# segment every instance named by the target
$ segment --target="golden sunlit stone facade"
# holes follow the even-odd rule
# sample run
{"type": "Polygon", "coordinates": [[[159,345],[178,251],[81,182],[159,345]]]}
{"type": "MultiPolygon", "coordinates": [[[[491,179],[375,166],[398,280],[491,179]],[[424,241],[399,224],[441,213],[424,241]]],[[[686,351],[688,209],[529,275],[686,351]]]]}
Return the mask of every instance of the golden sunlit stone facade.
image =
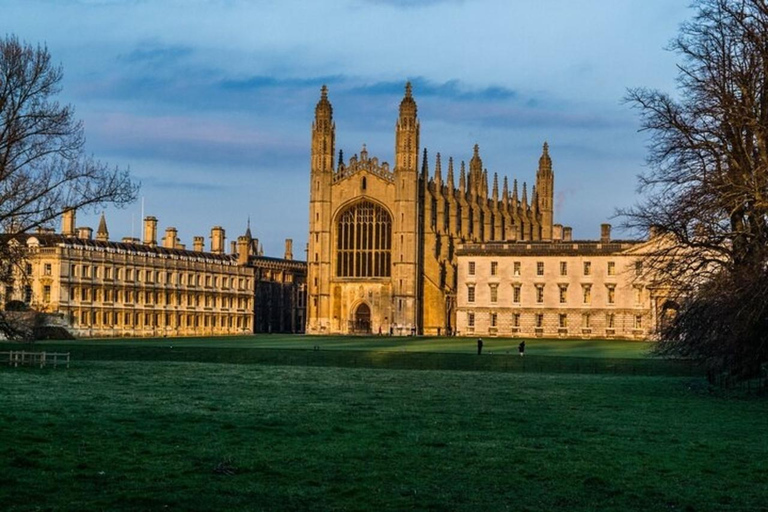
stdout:
{"type": "Polygon", "coordinates": [[[610,240],[610,225],[602,226],[603,237],[598,241],[576,241],[556,239],[552,242],[511,242],[462,245],[458,250],[459,280],[457,327],[459,335],[591,338],[625,338],[648,339],[660,321],[677,310],[677,305],[667,299],[669,291],[650,280],[643,266],[644,255],[653,242],[610,240]]]}
{"type": "Polygon", "coordinates": [[[407,83],[395,127],[395,159],[393,167],[369,155],[365,146],[345,163],[342,154],[336,159],[333,113],[326,86],[322,88],[312,127],[307,289],[307,332],[313,334],[351,333],[444,334],[455,330],[457,277],[456,246],[461,243],[500,240],[550,240],[552,236],[554,175],[546,143],[539,163],[535,185],[529,193],[525,183],[520,196],[516,180],[510,188],[505,177],[500,188],[497,174],[492,176],[492,186],[476,145],[468,167],[462,161],[458,166],[458,184],[453,159],[449,158],[444,172],[440,155],[436,155],[434,172],[430,175],[425,149],[420,161],[420,125],[411,86],[407,83]]]}
{"type": "Polygon", "coordinates": [[[251,237],[250,228],[231,245],[231,254],[225,254],[225,230],[218,226],[211,229],[211,246],[209,251],[204,251],[204,236],[194,237],[193,251],[178,242],[176,228],[167,228],[161,243],[157,244],[157,218],[147,217],[144,223],[144,240],[126,238],[119,242],[110,241],[103,215],[94,240],[90,228],[74,228],[74,211],[64,214],[62,234],[44,231],[24,236],[25,260],[15,282],[4,289],[3,304],[16,300],[60,320],[76,336],[165,336],[246,334],[261,330],[272,332],[301,332],[304,322],[304,285],[306,270],[304,262],[293,261],[288,240],[285,259],[264,257],[256,240],[251,237]]]}

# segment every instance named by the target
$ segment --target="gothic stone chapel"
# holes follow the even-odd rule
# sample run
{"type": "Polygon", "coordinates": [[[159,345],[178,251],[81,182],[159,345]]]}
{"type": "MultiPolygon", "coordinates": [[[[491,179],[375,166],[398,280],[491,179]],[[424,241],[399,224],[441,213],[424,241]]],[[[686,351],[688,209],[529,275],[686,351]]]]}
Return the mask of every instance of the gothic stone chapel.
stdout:
{"type": "Polygon", "coordinates": [[[455,302],[457,286],[456,245],[467,242],[551,240],[553,232],[553,198],[554,176],[546,142],[540,160],[535,183],[529,196],[525,182],[519,197],[516,179],[510,192],[506,176],[500,191],[496,173],[489,192],[488,177],[476,144],[467,172],[462,160],[456,185],[453,159],[449,158],[444,179],[440,154],[436,155],[434,172],[430,177],[425,148],[423,159],[419,163],[419,124],[417,106],[408,82],[395,127],[395,168],[369,155],[365,147],[345,164],[341,154],[335,163],[335,126],[327,89],[323,85],[312,126],[310,206],[309,210],[307,334],[449,334],[456,328],[455,302]]]}

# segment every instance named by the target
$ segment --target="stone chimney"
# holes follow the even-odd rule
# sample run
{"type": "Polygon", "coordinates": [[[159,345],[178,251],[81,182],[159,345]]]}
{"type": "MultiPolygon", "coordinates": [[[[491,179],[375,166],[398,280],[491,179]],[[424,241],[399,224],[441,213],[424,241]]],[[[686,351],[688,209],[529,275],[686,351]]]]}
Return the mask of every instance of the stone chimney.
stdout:
{"type": "Polygon", "coordinates": [[[75,225],[76,213],[74,209],[68,209],[63,213],[62,218],[62,236],[73,237],[76,235],[75,225]]]}
{"type": "Polygon", "coordinates": [[[249,255],[249,247],[250,241],[249,237],[245,236],[239,236],[236,243],[237,245],[238,265],[245,265],[248,263],[249,255]]]}
{"type": "Polygon", "coordinates": [[[605,223],[601,225],[601,237],[600,239],[601,243],[607,243],[611,241],[611,224],[605,223]]]}
{"type": "Polygon", "coordinates": [[[174,227],[167,227],[165,231],[165,235],[163,241],[163,247],[172,249],[176,248],[177,244],[177,236],[178,230],[174,227]]]}
{"type": "Polygon", "coordinates": [[[80,227],[78,228],[77,229],[77,238],[88,240],[92,239],[92,232],[93,232],[92,228],[88,227],[80,227]]]}
{"type": "Polygon", "coordinates": [[[152,247],[157,246],[157,219],[152,216],[148,216],[144,218],[144,245],[148,245],[152,247]]]}
{"type": "Polygon", "coordinates": [[[210,238],[211,236],[211,252],[214,254],[224,254],[225,240],[225,230],[220,226],[216,226],[212,228],[210,238]]]}
{"type": "Polygon", "coordinates": [[[286,239],[285,242],[285,250],[284,259],[288,260],[292,260],[293,258],[292,245],[292,239],[286,239]]]}
{"type": "Polygon", "coordinates": [[[230,242],[230,254],[234,255],[238,254],[237,243],[238,242],[234,240],[230,242]]]}
{"type": "Polygon", "coordinates": [[[123,242],[121,243],[138,243],[140,242],[138,238],[132,237],[123,237],[121,241],[123,242]]]}
{"type": "Polygon", "coordinates": [[[193,239],[193,251],[198,252],[203,252],[204,250],[204,237],[202,236],[194,236],[193,239]]]}
{"type": "Polygon", "coordinates": [[[564,227],[563,230],[563,241],[566,242],[571,242],[572,240],[572,227],[564,227]]]}
{"type": "Polygon", "coordinates": [[[552,237],[554,241],[562,241],[563,239],[563,226],[560,224],[554,224],[553,227],[553,232],[552,237]]]}

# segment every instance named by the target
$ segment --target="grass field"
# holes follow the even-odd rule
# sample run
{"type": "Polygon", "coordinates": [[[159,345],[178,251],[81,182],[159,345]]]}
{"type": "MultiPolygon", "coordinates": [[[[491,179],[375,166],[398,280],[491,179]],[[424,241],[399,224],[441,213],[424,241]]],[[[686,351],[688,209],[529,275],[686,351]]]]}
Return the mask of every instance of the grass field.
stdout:
{"type": "MultiPolygon", "coordinates": [[[[0,368],[0,501],[4,510],[558,510],[623,510],[768,511],[768,409],[764,398],[711,393],[700,377],[689,377],[348,368],[186,361],[181,350],[167,350],[168,339],[113,344],[116,356],[150,349],[181,355],[181,360],[75,360],[70,370],[0,368]]],[[[210,340],[217,347],[191,353],[214,360],[235,340],[210,340]]],[[[269,343],[251,339],[250,352],[277,353],[269,343]]],[[[455,344],[451,357],[477,361],[464,347],[455,344]]],[[[533,359],[550,357],[530,350],[533,359]]],[[[312,353],[297,345],[293,353],[312,353]]],[[[553,352],[567,350],[552,343],[553,352]]],[[[192,344],[205,341],[172,340],[192,344]]],[[[486,360],[504,358],[496,353],[486,360]]],[[[561,352],[553,360],[568,357],[561,352]]]]}

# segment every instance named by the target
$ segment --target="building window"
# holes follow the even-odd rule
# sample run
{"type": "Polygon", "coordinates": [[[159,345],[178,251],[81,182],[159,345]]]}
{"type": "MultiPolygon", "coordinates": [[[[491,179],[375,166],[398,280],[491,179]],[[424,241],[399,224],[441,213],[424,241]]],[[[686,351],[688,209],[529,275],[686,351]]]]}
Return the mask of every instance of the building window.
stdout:
{"type": "Polygon", "coordinates": [[[512,316],[512,323],[513,327],[520,327],[520,314],[518,313],[514,313],[512,316]]]}
{"type": "Polygon", "coordinates": [[[340,215],[337,225],[337,276],[342,277],[389,277],[391,272],[391,250],[392,246],[391,219],[389,214],[384,208],[368,201],[363,201],[349,207],[340,215]]]}
{"type": "Polygon", "coordinates": [[[565,261],[561,261],[560,264],[560,275],[563,276],[567,276],[567,262],[565,261]]]}
{"type": "Polygon", "coordinates": [[[493,327],[497,327],[497,313],[494,312],[490,314],[490,326],[493,327]]]}
{"type": "Polygon", "coordinates": [[[611,276],[615,276],[615,262],[611,261],[610,261],[608,262],[607,263],[607,275],[611,276]]]}
{"type": "Polygon", "coordinates": [[[468,327],[474,327],[475,325],[475,314],[471,312],[469,314],[468,312],[467,319],[468,327]]]}
{"type": "Polygon", "coordinates": [[[586,260],[583,264],[583,275],[586,276],[590,276],[591,274],[591,262],[586,260]]]}
{"type": "Polygon", "coordinates": [[[474,276],[476,273],[476,265],[474,261],[470,261],[469,263],[468,261],[468,275],[474,276]]]}
{"type": "Polygon", "coordinates": [[[591,302],[591,285],[587,284],[586,285],[582,285],[583,297],[583,303],[586,304],[590,304],[591,302]]]}
{"type": "Polygon", "coordinates": [[[543,326],[543,317],[544,315],[540,313],[539,313],[535,315],[535,327],[538,328],[542,328],[543,326]]]}
{"type": "Polygon", "coordinates": [[[613,313],[608,313],[606,316],[606,327],[609,329],[614,329],[615,327],[615,314],[613,313]]]}
{"type": "Polygon", "coordinates": [[[643,272],[643,265],[642,261],[636,261],[635,264],[635,272],[636,276],[641,276],[643,272]]]}
{"type": "Polygon", "coordinates": [[[590,328],[591,326],[591,315],[588,313],[586,313],[582,315],[582,327],[585,328],[590,328]]]}
{"type": "Polygon", "coordinates": [[[492,261],[491,264],[491,276],[497,276],[498,274],[498,262],[496,261],[492,261]]]}
{"type": "Polygon", "coordinates": [[[521,299],[521,285],[517,285],[513,287],[513,303],[520,303],[521,299]]]}
{"type": "Polygon", "coordinates": [[[564,305],[567,301],[567,293],[568,285],[566,284],[562,284],[560,285],[559,286],[559,302],[564,305]]]}
{"type": "Polygon", "coordinates": [[[43,288],[43,302],[47,303],[51,301],[51,286],[46,284],[43,288]]]}
{"type": "Polygon", "coordinates": [[[475,301],[475,287],[474,285],[470,285],[469,287],[468,285],[468,294],[467,299],[469,303],[474,303],[475,301]]]}
{"type": "Polygon", "coordinates": [[[635,315],[634,320],[634,328],[637,329],[641,329],[643,321],[642,323],[643,318],[642,315],[635,315]]]}
{"type": "Polygon", "coordinates": [[[496,303],[498,299],[498,285],[490,285],[490,302],[492,303],[496,303]]]}
{"type": "Polygon", "coordinates": [[[543,276],[544,274],[544,262],[540,262],[542,261],[536,263],[536,269],[537,267],[536,274],[538,276],[543,276]]]}
{"type": "Polygon", "coordinates": [[[615,286],[610,285],[608,286],[607,287],[607,303],[610,304],[614,304],[615,302],[615,286]]]}
{"type": "Polygon", "coordinates": [[[517,261],[516,260],[513,264],[513,275],[516,276],[520,276],[521,274],[521,262],[517,261]]]}
{"type": "Polygon", "coordinates": [[[543,303],[544,301],[544,285],[536,285],[536,302],[539,303],[543,303]]]}
{"type": "Polygon", "coordinates": [[[635,286],[634,289],[634,297],[635,305],[641,305],[642,303],[642,287],[640,286],[635,286]]]}
{"type": "Polygon", "coordinates": [[[567,328],[568,326],[568,319],[567,314],[563,313],[559,314],[559,327],[562,328],[567,328]]]}
{"type": "Polygon", "coordinates": [[[50,263],[45,263],[44,266],[44,275],[49,276],[52,274],[52,264],[50,263]]]}

